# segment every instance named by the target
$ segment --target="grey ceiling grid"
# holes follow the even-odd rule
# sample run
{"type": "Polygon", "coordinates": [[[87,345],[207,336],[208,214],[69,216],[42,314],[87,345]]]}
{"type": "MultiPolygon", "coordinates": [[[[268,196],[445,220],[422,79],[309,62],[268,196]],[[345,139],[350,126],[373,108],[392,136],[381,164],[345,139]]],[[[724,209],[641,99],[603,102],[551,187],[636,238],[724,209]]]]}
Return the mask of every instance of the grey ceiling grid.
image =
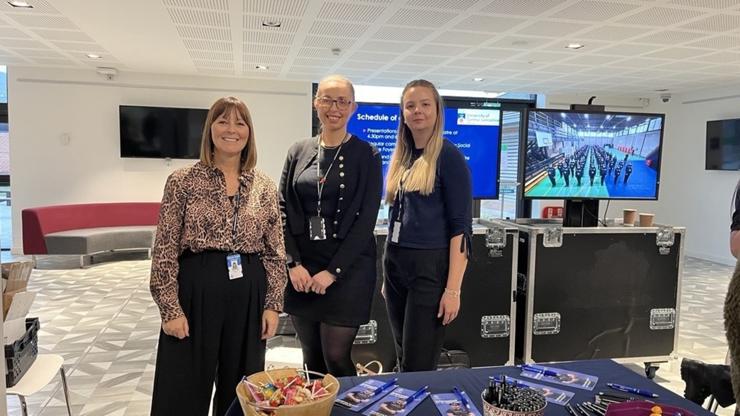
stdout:
{"type": "Polygon", "coordinates": [[[182,45],[190,57],[196,71],[200,73],[229,74],[236,75],[231,32],[231,17],[228,0],[206,0],[202,1],[190,0],[162,0],[164,6],[167,10],[171,23],[176,29],[182,45]]]}
{"type": "MultiPolygon", "coordinates": [[[[656,89],[690,90],[732,81],[740,84],[740,0],[161,0],[148,7],[160,8],[152,16],[163,33],[179,42],[172,46],[193,63],[186,73],[314,81],[330,73],[347,73],[359,84],[402,85],[411,78],[430,77],[442,87],[452,86],[476,89],[546,92],[597,93],[594,89],[627,95],[651,93],[656,89]],[[587,45],[574,52],[563,47],[572,41],[587,45]],[[267,21],[282,23],[280,29],[263,26],[267,21]],[[257,65],[269,65],[268,71],[258,70],[257,65]],[[474,77],[485,78],[481,83],[473,82],[474,77]]],[[[0,63],[84,68],[104,64],[147,73],[147,63],[115,57],[118,45],[110,39],[124,39],[126,35],[107,32],[105,37],[82,28],[98,27],[63,1],[53,6],[51,0],[29,0],[36,6],[33,10],[15,9],[0,3],[0,63]],[[105,58],[97,61],[86,59],[85,53],[97,53],[105,58]]],[[[99,0],[94,3],[101,11],[110,0],[99,0]]]]}

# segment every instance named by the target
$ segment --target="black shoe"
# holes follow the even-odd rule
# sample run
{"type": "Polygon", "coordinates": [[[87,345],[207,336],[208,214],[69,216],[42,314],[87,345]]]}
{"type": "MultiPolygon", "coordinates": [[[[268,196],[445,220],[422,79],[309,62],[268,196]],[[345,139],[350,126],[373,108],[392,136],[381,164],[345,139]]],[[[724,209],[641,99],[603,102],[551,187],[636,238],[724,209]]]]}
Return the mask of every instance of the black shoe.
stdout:
{"type": "Polygon", "coordinates": [[[707,369],[708,365],[702,362],[684,358],[681,363],[681,378],[686,384],[684,395],[685,398],[701,406],[706,398],[710,395],[710,388],[709,375],[707,369]]]}

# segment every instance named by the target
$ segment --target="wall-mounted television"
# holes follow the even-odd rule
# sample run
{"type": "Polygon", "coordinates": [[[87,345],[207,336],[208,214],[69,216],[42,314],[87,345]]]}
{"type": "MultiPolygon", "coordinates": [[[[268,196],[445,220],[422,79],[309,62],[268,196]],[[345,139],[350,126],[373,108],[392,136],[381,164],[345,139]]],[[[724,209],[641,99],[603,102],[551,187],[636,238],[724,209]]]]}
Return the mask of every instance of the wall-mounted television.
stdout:
{"type": "MultiPolygon", "coordinates": [[[[501,112],[497,103],[491,103],[481,99],[460,97],[444,97],[445,107],[445,127],[444,136],[457,146],[466,158],[471,171],[473,186],[473,198],[478,199],[497,199],[499,192],[499,166],[501,135],[501,112]]],[[[358,103],[358,108],[348,123],[348,131],[373,144],[379,149],[383,162],[384,184],[392,153],[395,146],[400,113],[398,104],[378,103],[358,103]]]]}
{"type": "Polygon", "coordinates": [[[740,170],[740,119],[730,119],[724,120],[708,121],[706,131],[706,153],[705,166],[706,170],[740,170]]]}
{"type": "Polygon", "coordinates": [[[126,158],[161,158],[184,159],[198,159],[200,155],[200,146],[203,129],[208,111],[207,109],[199,109],[119,105],[120,139],[120,156],[126,158]]]}
{"type": "Polygon", "coordinates": [[[524,197],[535,199],[619,199],[654,200],[658,198],[663,131],[665,115],[656,114],[537,109],[528,111],[526,145],[524,149],[524,197]]]}

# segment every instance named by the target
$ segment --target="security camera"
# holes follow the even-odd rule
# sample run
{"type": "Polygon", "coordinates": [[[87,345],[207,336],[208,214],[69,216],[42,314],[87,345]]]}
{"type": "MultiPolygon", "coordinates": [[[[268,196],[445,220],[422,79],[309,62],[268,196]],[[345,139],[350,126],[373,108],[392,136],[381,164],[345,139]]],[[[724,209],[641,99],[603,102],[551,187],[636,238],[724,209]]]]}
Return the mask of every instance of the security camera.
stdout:
{"type": "Polygon", "coordinates": [[[671,94],[667,93],[663,94],[661,94],[660,97],[663,103],[668,103],[672,97],[671,94]]]}
{"type": "Polygon", "coordinates": [[[107,80],[112,81],[118,73],[118,69],[111,67],[96,67],[96,72],[107,80]]]}

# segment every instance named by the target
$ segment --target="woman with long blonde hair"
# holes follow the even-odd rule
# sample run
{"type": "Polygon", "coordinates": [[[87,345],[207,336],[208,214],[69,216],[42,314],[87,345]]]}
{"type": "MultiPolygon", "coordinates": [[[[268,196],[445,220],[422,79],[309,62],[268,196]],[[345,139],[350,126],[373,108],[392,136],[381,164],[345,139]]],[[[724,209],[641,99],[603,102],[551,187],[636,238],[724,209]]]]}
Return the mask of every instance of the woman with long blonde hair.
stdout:
{"type": "Polygon", "coordinates": [[[472,185],[471,176],[463,154],[449,141],[443,138],[444,126],[444,110],[442,98],[432,83],[425,80],[415,80],[405,86],[401,100],[401,111],[396,144],[388,172],[386,201],[391,205],[389,234],[384,257],[384,295],[395,342],[400,371],[422,371],[435,369],[444,337],[444,327],[455,319],[459,311],[462,280],[467,265],[472,229],[472,185]]]}

